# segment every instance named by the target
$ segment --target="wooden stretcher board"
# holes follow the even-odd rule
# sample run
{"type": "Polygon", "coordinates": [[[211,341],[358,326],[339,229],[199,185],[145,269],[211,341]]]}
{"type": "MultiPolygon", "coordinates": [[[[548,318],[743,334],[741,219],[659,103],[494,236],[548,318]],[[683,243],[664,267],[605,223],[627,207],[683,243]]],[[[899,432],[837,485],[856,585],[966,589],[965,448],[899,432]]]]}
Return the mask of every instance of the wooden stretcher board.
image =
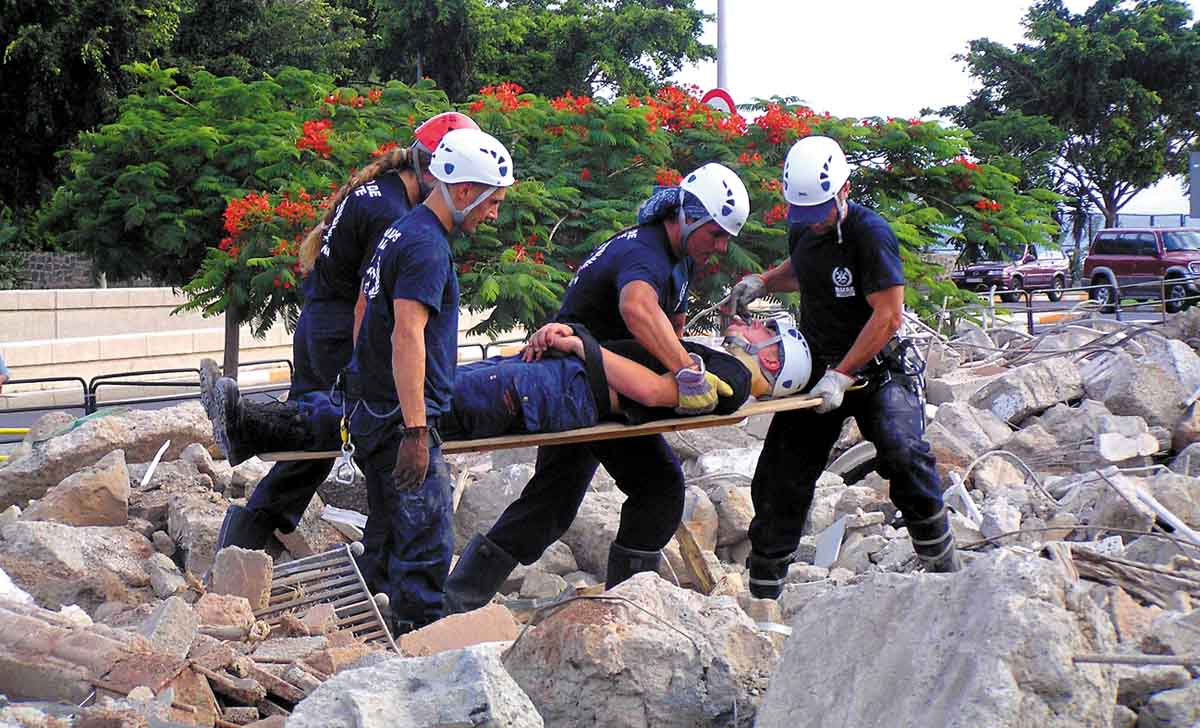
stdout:
{"type": "MultiPolygon", "coordinates": [[[[817,407],[822,398],[797,396],[775,400],[754,401],[727,415],[703,415],[658,420],[638,425],[627,425],[609,422],[586,428],[550,433],[508,435],[490,438],[449,441],[442,444],[442,454],[485,452],[523,447],[574,444],[736,424],[750,416],[817,407]]],[[[258,455],[259,460],[276,462],[289,461],[331,459],[339,457],[339,451],[296,451],[263,453],[258,455]]]]}

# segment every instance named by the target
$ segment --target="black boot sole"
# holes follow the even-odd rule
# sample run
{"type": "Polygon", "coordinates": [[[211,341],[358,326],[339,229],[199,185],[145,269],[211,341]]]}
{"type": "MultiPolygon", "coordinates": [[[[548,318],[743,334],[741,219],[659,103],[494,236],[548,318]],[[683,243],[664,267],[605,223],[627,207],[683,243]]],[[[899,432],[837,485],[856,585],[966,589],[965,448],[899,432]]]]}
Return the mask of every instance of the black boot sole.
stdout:
{"type": "Polygon", "coordinates": [[[236,446],[236,441],[240,439],[237,432],[240,414],[240,392],[236,381],[226,378],[220,378],[213,389],[214,397],[213,418],[214,438],[231,465],[235,466],[248,459],[249,455],[236,446]],[[231,437],[231,428],[235,431],[231,437]]]}

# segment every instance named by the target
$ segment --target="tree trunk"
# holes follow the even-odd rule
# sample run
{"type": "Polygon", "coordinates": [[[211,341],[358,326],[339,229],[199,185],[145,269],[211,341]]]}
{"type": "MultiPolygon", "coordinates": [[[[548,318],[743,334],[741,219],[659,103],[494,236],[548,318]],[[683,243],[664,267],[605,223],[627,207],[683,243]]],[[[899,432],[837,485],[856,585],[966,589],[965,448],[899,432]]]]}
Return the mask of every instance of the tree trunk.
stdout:
{"type": "Polygon", "coordinates": [[[224,314],[225,330],[222,374],[226,377],[237,379],[239,362],[240,309],[232,300],[227,307],[224,314]]]}

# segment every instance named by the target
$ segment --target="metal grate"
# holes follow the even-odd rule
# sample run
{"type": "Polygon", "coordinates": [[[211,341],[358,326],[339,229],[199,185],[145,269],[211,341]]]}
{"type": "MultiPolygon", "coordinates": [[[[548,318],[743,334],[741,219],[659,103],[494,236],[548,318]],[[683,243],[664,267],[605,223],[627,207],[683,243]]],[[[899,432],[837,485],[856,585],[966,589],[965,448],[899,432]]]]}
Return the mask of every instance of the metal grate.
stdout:
{"type": "Polygon", "coordinates": [[[274,568],[270,599],[267,607],[255,613],[255,617],[266,622],[273,628],[279,625],[284,615],[290,612],[301,612],[315,604],[328,603],[334,605],[338,628],[351,631],[357,638],[366,642],[384,642],[395,651],[399,652],[380,610],[379,599],[386,605],[386,596],[382,594],[372,597],[354,557],[363,554],[363,544],[355,542],[322,553],[288,562],[274,568]]]}

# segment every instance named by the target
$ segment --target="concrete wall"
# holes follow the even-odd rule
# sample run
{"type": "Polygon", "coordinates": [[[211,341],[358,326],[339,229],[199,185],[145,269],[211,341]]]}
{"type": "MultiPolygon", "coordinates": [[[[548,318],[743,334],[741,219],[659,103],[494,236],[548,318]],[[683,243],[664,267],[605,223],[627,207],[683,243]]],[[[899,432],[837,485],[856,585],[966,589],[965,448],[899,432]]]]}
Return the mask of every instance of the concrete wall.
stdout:
{"type": "Polygon", "coordinates": [[[0,343],[33,341],[129,334],[144,332],[180,331],[223,327],[223,317],[205,318],[197,313],[170,314],[174,308],[186,302],[186,298],[171,288],[110,288],[102,289],[0,290],[0,343]]]}
{"type": "MultiPolygon", "coordinates": [[[[205,318],[195,313],[171,315],[171,311],[186,299],[169,288],[127,288],[123,289],[70,289],[35,291],[0,291],[0,348],[15,379],[70,376],[89,380],[102,374],[173,368],[196,368],[201,358],[223,359],[224,317],[205,318]]],[[[80,401],[80,387],[48,384],[6,385],[0,395],[0,410],[14,407],[71,405],[80,401]]],[[[240,360],[292,359],[292,336],[281,323],[258,340],[243,326],[240,337],[240,360]]],[[[101,400],[137,396],[168,395],[177,390],[149,389],[139,392],[125,388],[101,389],[101,400]]],[[[463,311],[460,317],[460,345],[488,340],[480,337],[468,337],[464,332],[482,318],[463,311]]],[[[287,381],[285,364],[283,371],[264,372],[259,383],[287,381]]],[[[478,359],[480,349],[463,347],[462,358],[478,359]]],[[[190,378],[184,373],[164,376],[181,382],[190,378]]]]}

